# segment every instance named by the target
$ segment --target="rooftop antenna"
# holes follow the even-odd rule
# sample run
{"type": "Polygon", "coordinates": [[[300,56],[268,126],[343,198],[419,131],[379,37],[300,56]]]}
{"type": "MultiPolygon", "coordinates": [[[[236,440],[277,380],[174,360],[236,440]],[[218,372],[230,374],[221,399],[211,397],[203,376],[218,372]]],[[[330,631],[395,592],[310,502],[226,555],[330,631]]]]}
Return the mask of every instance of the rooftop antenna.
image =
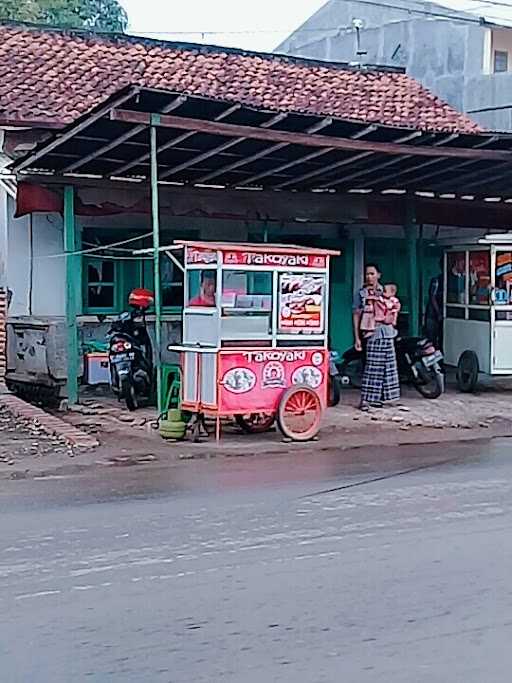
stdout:
{"type": "Polygon", "coordinates": [[[352,21],[352,25],[355,30],[356,34],[356,56],[359,58],[367,55],[367,51],[361,49],[361,37],[360,33],[364,26],[364,22],[362,19],[354,18],[352,21]]]}

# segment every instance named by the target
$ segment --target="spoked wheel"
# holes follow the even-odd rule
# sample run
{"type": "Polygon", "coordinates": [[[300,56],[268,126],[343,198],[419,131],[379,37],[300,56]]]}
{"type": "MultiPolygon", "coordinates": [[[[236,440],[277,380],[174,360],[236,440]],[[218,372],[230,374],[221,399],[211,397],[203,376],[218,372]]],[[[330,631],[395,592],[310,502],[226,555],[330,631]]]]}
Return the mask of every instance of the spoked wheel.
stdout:
{"type": "Polygon", "coordinates": [[[479,368],[478,358],[475,352],[470,350],[466,350],[461,355],[458,362],[457,371],[457,386],[460,391],[466,393],[470,393],[474,391],[478,382],[479,368]]]}
{"type": "Polygon", "coordinates": [[[275,420],[275,415],[267,413],[252,413],[248,414],[234,415],[237,424],[245,433],[252,434],[267,432],[273,425],[275,420]]]}
{"type": "Polygon", "coordinates": [[[297,385],[290,388],[284,392],[279,405],[277,418],[279,427],[284,436],[295,441],[308,441],[315,437],[319,431],[322,414],[322,406],[318,394],[307,385],[297,385]]]}

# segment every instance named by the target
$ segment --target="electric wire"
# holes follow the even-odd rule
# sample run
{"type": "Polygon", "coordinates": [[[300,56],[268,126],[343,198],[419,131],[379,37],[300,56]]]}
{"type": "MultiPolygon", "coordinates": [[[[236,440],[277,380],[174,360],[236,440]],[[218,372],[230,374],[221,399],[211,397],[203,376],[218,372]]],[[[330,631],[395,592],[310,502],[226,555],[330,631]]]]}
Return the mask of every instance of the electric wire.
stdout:
{"type": "MultiPolygon", "coordinates": [[[[111,248],[117,247],[147,238],[153,235],[152,231],[142,235],[104,245],[100,245],[96,247],[70,252],[61,252],[53,254],[35,256],[34,259],[60,258],[69,256],[86,255],[103,251],[105,251],[111,248]]],[[[113,258],[117,258],[122,259],[131,257],[123,257],[110,257],[113,258]]],[[[138,259],[138,256],[133,258],[138,259]]]]}

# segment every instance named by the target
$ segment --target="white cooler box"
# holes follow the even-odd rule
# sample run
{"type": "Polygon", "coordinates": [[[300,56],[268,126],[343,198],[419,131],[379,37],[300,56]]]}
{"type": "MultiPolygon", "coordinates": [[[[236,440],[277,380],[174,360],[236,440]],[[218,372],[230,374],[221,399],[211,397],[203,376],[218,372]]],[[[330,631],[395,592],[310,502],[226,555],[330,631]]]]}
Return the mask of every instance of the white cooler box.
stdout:
{"type": "Polygon", "coordinates": [[[107,384],[110,382],[110,376],[108,354],[106,353],[85,353],[85,380],[88,385],[107,384]]]}

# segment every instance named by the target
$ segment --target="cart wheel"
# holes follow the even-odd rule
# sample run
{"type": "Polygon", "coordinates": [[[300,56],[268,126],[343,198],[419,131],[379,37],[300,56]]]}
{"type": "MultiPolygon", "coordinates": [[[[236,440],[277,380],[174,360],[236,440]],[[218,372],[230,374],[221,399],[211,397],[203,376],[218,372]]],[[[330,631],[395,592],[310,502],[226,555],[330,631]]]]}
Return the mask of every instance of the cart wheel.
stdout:
{"type": "Polygon", "coordinates": [[[315,437],[319,430],[322,413],[322,407],[318,394],[307,385],[297,385],[291,387],[284,392],[279,405],[277,417],[279,427],[284,436],[296,441],[308,441],[315,437]]]}
{"type": "Polygon", "coordinates": [[[470,350],[466,350],[461,355],[458,362],[457,371],[457,386],[460,391],[466,393],[470,393],[474,391],[478,380],[479,370],[479,365],[478,358],[475,352],[470,350]]]}
{"type": "Polygon", "coordinates": [[[275,419],[275,415],[270,413],[250,413],[252,414],[235,415],[234,417],[237,424],[244,432],[249,434],[262,433],[268,431],[274,423],[275,419]]]}

